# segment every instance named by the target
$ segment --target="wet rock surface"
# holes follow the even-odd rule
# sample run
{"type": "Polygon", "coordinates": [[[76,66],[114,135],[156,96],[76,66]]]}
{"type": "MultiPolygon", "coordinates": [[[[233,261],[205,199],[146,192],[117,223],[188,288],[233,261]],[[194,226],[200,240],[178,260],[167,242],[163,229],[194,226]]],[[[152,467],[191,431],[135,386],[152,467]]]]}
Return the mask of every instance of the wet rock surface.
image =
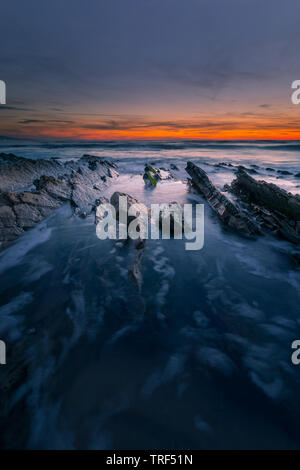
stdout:
{"type": "Polygon", "coordinates": [[[300,243],[300,199],[299,195],[294,195],[282,189],[271,183],[256,180],[249,175],[240,167],[235,178],[227,189],[240,198],[243,202],[247,204],[247,208],[253,213],[263,229],[269,230],[280,237],[296,244],[300,243]]]}
{"type": "Polygon", "coordinates": [[[216,212],[223,223],[238,231],[253,234],[261,234],[269,232],[278,237],[288,241],[296,245],[300,243],[300,199],[299,195],[293,195],[273,184],[263,181],[259,181],[250,176],[244,167],[240,166],[236,173],[236,178],[232,181],[231,185],[224,185],[224,191],[230,192],[237,198],[237,202],[232,202],[214,186],[202,169],[189,162],[186,169],[192,178],[192,184],[205,198],[214,211],[216,212]]]}
{"type": "Polygon", "coordinates": [[[1,154],[0,155],[0,249],[6,246],[17,238],[24,232],[40,222],[63,204],[69,201],[78,215],[90,213],[96,200],[107,185],[118,176],[115,164],[102,158],[86,155],[77,160],[62,162],[54,159],[50,160],[30,160],[10,154],[1,154]]]}
{"type": "Polygon", "coordinates": [[[213,185],[204,170],[203,170],[191,162],[187,162],[186,170],[191,177],[192,186],[206,199],[210,206],[224,224],[231,228],[248,235],[262,234],[259,226],[239,205],[232,202],[213,185]]]}
{"type": "MultiPolygon", "coordinates": [[[[174,176],[172,172],[164,167],[156,168],[154,168],[154,166],[147,164],[145,167],[143,177],[146,187],[156,187],[158,181],[165,180],[169,180],[174,179],[174,176]]],[[[178,167],[175,165],[170,165],[170,168],[178,170],[178,167]]]]}

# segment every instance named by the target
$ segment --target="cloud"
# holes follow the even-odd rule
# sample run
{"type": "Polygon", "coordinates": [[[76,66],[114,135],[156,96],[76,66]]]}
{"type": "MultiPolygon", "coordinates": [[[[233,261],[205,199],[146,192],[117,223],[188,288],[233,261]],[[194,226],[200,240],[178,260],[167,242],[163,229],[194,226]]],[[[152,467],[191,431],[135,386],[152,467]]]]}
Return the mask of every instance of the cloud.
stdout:
{"type": "Polygon", "coordinates": [[[1,105],[0,107],[0,111],[2,108],[2,110],[6,110],[23,111],[27,111],[31,112],[35,110],[31,108],[27,108],[15,106],[5,105],[1,105]]]}
{"type": "Polygon", "coordinates": [[[17,122],[20,124],[31,124],[40,123],[47,124],[51,123],[64,124],[73,124],[74,122],[75,121],[68,120],[50,119],[24,119],[26,120],[21,120],[17,122]]]}

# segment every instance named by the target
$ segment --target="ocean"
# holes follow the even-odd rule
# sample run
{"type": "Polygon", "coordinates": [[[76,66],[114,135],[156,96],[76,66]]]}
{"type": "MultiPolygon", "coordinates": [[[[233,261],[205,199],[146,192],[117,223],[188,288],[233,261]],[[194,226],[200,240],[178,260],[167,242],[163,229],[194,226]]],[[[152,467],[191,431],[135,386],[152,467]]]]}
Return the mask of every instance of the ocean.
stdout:
{"type": "MultiPolygon", "coordinates": [[[[0,337],[8,344],[8,361],[14,360],[22,371],[19,384],[2,409],[1,447],[36,449],[238,449],[255,448],[293,449],[300,447],[299,417],[300,369],[291,362],[291,343],[300,337],[300,274],[290,258],[291,251],[299,253],[299,248],[268,235],[251,241],[225,228],[199,194],[188,191],[186,161],[192,161],[204,169],[220,190],[235,177],[236,165],[242,165],[251,170],[253,177],[273,183],[295,194],[300,193],[300,142],[217,142],[196,141],[164,142],[43,142],[12,140],[1,140],[0,151],[34,159],[42,158],[73,159],[88,154],[104,157],[117,163],[120,176],[103,194],[108,197],[115,191],[126,192],[147,205],[156,202],[205,203],[205,238],[203,250],[186,252],[183,240],[146,240],[141,267],[143,282],[140,294],[127,274],[135,258],[131,245],[113,240],[97,239],[93,215],[83,219],[74,216],[68,205],[62,207],[0,254],[1,292],[0,319],[0,337]],[[175,163],[174,179],[159,182],[154,190],[145,188],[142,174],[145,163],[168,169],[175,163]]],[[[5,367],[0,367],[0,381],[8,380],[5,367]]]]}

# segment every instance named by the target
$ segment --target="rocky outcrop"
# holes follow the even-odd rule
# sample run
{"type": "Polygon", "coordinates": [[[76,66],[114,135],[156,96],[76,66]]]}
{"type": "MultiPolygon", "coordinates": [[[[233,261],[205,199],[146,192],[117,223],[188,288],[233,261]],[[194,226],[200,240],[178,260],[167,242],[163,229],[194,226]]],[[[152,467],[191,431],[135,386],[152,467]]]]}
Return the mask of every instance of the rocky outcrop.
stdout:
{"type": "Polygon", "coordinates": [[[177,165],[176,165],[172,163],[170,165],[170,169],[172,170],[179,171],[179,167],[178,169],[177,165]]]}
{"type": "Polygon", "coordinates": [[[300,242],[300,196],[292,194],[271,183],[256,180],[249,175],[241,168],[239,168],[236,177],[228,188],[229,192],[230,191],[241,199],[253,213],[263,228],[270,230],[275,234],[287,240],[297,244],[300,242]]]}
{"type": "Polygon", "coordinates": [[[6,246],[24,232],[43,220],[64,203],[70,201],[78,214],[90,213],[102,190],[118,175],[115,164],[101,158],[88,155],[84,155],[81,159],[62,162],[55,160],[30,160],[10,154],[0,154],[0,249],[6,246]],[[26,186],[31,190],[24,190],[26,186]]]}
{"type": "Polygon", "coordinates": [[[146,186],[151,187],[156,187],[157,183],[157,182],[160,178],[158,171],[155,169],[150,165],[145,165],[144,173],[143,178],[146,185],[146,186]]]}
{"type": "Polygon", "coordinates": [[[174,178],[174,176],[171,171],[162,167],[157,169],[152,166],[148,164],[149,165],[145,165],[145,167],[143,177],[146,186],[151,187],[156,187],[158,181],[175,179],[174,178]]]}
{"type": "Polygon", "coordinates": [[[126,197],[127,199],[127,209],[126,207],[127,220],[128,224],[135,219],[135,217],[127,214],[129,210],[132,205],[138,205],[139,208],[141,213],[147,218],[148,216],[148,209],[136,199],[130,195],[128,194],[117,191],[118,192],[114,192],[110,199],[110,203],[115,207],[117,220],[119,220],[120,211],[119,202],[119,198],[122,197],[126,197]]]}
{"type": "Polygon", "coordinates": [[[213,185],[204,170],[203,170],[191,162],[187,162],[186,170],[191,177],[192,184],[196,189],[207,201],[210,206],[224,224],[231,228],[248,235],[254,235],[262,233],[258,225],[252,217],[247,214],[239,205],[232,202],[213,185]]]}
{"type": "MultiPolygon", "coordinates": [[[[125,209],[127,213],[126,216],[128,225],[137,218],[134,216],[129,216],[128,212],[130,208],[133,204],[137,205],[139,210],[139,214],[148,222],[148,218],[150,214],[148,208],[142,204],[136,199],[130,195],[125,193],[119,192],[114,192],[110,199],[110,202],[116,211],[116,217],[119,221],[121,210],[122,210],[119,206],[119,198],[123,196],[127,198],[127,208],[125,209]]],[[[136,253],[133,265],[128,269],[128,273],[133,280],[137,287],[139,293],[141,293],[142,285],[143,281],[141,269],[141,265],[143,253],[143,250],[145,246],[146,240],[139,238],[133,241],[129,238],[125,241],[135,245],[136,253]]]]}
{"type": "Polygon", "coordinates": [[[256,203],[272,211],[278,211],[285,215],[292,220],[296,221],[300,221],[300,195],[295,196],[288,192],[271,183],[268,183],[264,181],[257,181],[249,175],[240,167],[237,172],[236,178],[232,183],[230,187],[232,192],[248,202],[256,203]]]}

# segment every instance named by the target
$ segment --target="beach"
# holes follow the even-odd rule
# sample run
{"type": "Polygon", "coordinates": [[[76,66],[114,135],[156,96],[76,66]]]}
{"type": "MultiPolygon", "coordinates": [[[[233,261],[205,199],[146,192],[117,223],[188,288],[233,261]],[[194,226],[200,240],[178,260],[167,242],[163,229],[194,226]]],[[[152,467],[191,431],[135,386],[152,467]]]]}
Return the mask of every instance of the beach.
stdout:
{"type": "MultiPolygon", "coordinates": [[[[204,247],[198,251],[185,251],[184,240],[146,240],[139,268],[142,278],[140,290],[129,274],[135,262],[136,250],[133,244],[115,240],[97,238],[94,212],[84,207],[75,212],[67,197],[44,217],[2,249],[0,256],[1,289],[0,336],[7,344],[7,365],[0,368],[0,397],[3,428],[0,438],[1,448],[54,449],[186,449],[299,448],[300,440],[298,425],[300,410],[297,399],[300,389],[299,370],[291,361],[291,344],[300,334],[300,298],[299,245],[268,230],[261,236],[242,234],[225,224],[200,192],[188,183],[187,162],[191,162],[205,172],[217,191],[235,204],[238,197],[230,190],[239,168],[256,181],[271,183],[293,195],[300,194],[300,143],[296,141],[195,141],[103,142],[1,140],[0,152],[36,160],[54,160],[62,165],[77,165],[84,154],[91,155],[111,172],[96,191],[108,201],[115,192],[126,193],[149,207],[153,203],[205,204],[204,247]],[[146,186],[143,175],[146,163],[165,174],[152,189],[146,186]]],[[[27,183],[15,191],[36,191],[27,183]]]]}

